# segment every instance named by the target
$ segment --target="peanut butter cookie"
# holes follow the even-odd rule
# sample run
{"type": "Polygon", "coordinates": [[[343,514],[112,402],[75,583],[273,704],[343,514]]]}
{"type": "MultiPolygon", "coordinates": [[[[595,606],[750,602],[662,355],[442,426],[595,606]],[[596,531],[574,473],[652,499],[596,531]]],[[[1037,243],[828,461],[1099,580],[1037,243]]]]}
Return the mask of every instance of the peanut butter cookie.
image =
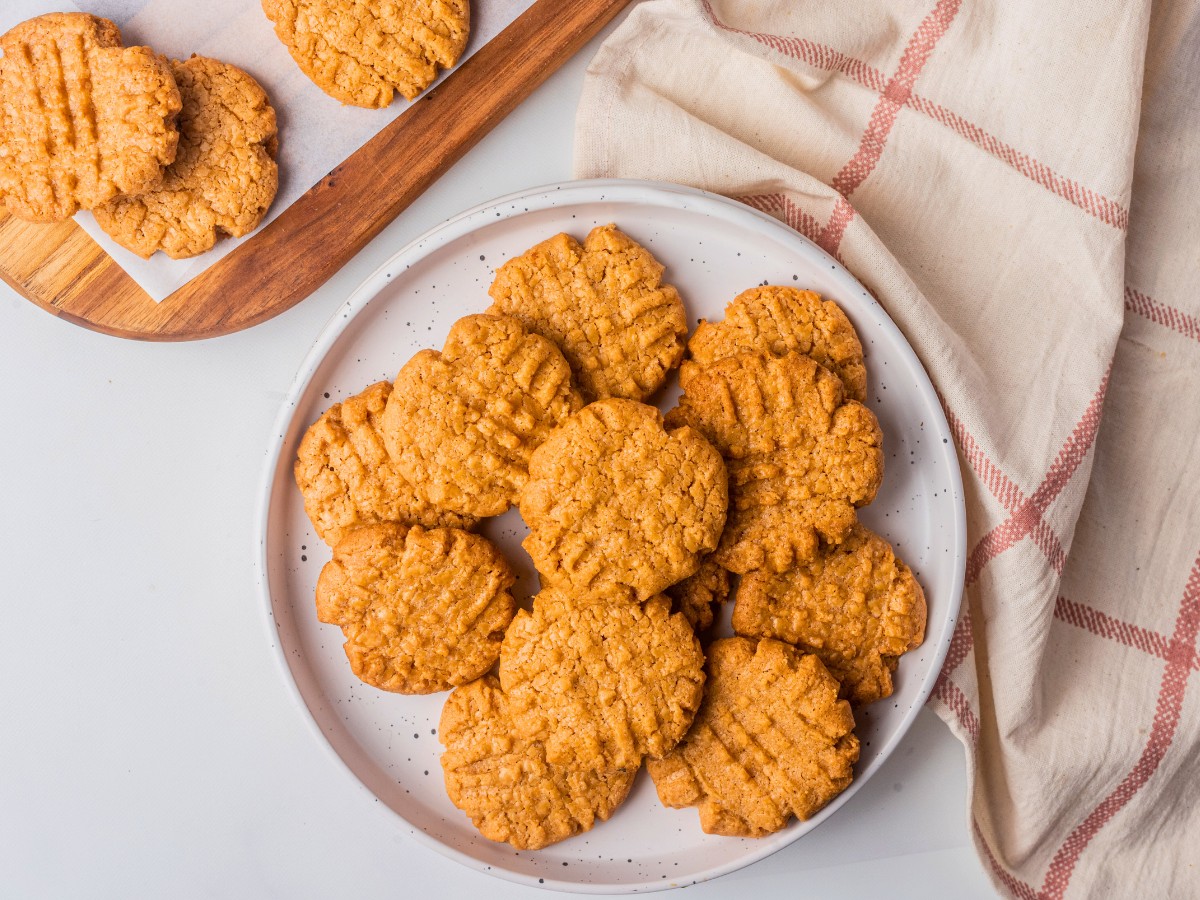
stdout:
{"type": "Polygon", "coordinates": [[[450,68],[457,62],[466,46],[470,21],[469,0],[392,0],[386,3],[365,3],[352,0],[262,0],[263,11],[273,23],[276,34],[304,73],[326,93],[345,104],[371,108],[387,108],[397,90],[410,101],[436,79],[439,68],[450,68]]]}
{"type": "Polygon", "coordinates": [[[726,459],[730,475],[730,507],[727,525],[713,559],[739,575],[762,567],[779,573],[816,556],[819,536],[835,544],[844,539],[857,521],[855,508],[869,503],[877,492],[883,474],[882,434],[875,416],[861,403],[844,400],[841,380],[808,357],[793,352],[780,357],[752,353],[729,357],[691,371],[680,380],[685,391],[679,406],[668,414],[667,425],[690,425],[710,440],[726,459]]]}
{"type": "Polygon", "coordinates": [[[682,364],[684,369],[702,368],[720,359],[746,352],[769,353],[780,356],[792,351],[806,354],[841,378],[847,398],[863,402],[866,398],[866,371],[861,343],[853,326],[839,306],[813,292],[785,286],[760,286],[742,292],[727,306],[724,320],[716,323],[702,321],[688,342],[689,359],[682,364]]]}
{"type": "Polygon", "coordinates": [[[411,694],[431,693],[472,681],[488,671],[498,658],[504,633],[517,609],[509,589],[516,579],[500,551],[484,538],[458,529],[382,524],[353,529],[335,546],[332,560],[323,567],[315,590],[319,621],[340,626],[346,638],[344,648],[354,674],[367,683],[385,690],[411,694]]]}
{"type": "Polygon", "coordinates": [[[519,612],[504,638],[499,673],[500,681],[510,700],[516,734],[526,740],[544,740],[548,762],[603,771],[638,767],[643,755],[659,756],[670,751],[686,732],[704,693],[703,652],[684,616],[670,613],[670,602],[661,595],[637,605],[627,593],[575,598],[548,587],[536,597],[532,613],[519,612]]]}
{"type": "Polygon", "coordinates": [[[781,830],[793,815],[807,820],[850,784],[860,748],[849,703],[838,699],[838,685],[818,658],[771,639],[756,643],[739,637],[717,640],[710,646],[707,666],[708,680],[704,701],[686,738],[667,757],[647,763],[661,802],[672,808],[698,806],[701,826],[705,833],[757,838],[781,830]]]}
{"type": "Polygon", "coordinates": [[[123,48],[118,28],[111,21],[83,13],[53,13],[24,21],[0,37],[0,197],[11,215],[34,222],[53,222],[68,218],[80,209],[91,209],[122,193],[137,193],[160,183],[164,167],[174,160],[179,135],[174,124],[182,103],[167,60],[145,47],[123,48]]]}
{"type": "Polygon", "coordinates": [[[600,768],[582,764],[562,766],[547,762],[544,743],[515,736],[507,699],[495,677],[490,675],[453,690],[443,709],[437,736],[446,748],[441,760],[449,799],[469,816],[482,834],[490,840],[506,842],[520,850],[536,850],[591,829],[595,822],[607,820],[628,795],[638,770],[637,765],[622,769],[600,768]]]}
{"type": "Polygon", "coordinates": [[[919,646],[924,636],[926,605],[923,592],[908,566],[897,558],[888,542],[860,525],[840,545],[827,547],[812,560],[779,576],[757,571],[744,576],[738,588],[733,615],[733,627],[737,633],[751,638],[769,637],[790,643],[818,656],[842,685],[844,694],[854,703],[868,703],[888,696],[893,692],[892,676],[900,655],[919,646]]]}
{"type": "Polygon", "coordinates": [[[466,515],[491,516],[502,514],[517,499],[528,478],[529,457],[557,425],[582,407],[582,400],[572,386],[569,367],[556,347],[548,339],[527,332],[515,318],[475,314],[459,320],[451,329],[442,353],[425,349],[414,356],[399,372],[381,422],[385,443],[401,475],[413,485],[422,501],[466,515]]]}
{"type": "Polygon", "coordinates": [[[381,419],[392,388],[391,382],[382,381],[327,409],[305,434],[300,443],[293,474],[304,499],[305,510],[319,537],[333,547],[351,530],[360,526],[389,522],[433,528],[439,526],[474,527],[476,518],[446,511],[419,499],[412,485],[399,473],[387,452],[381,432],[381,419]]]}
{"type": "Polygon", "coordinates": [[[703,558],[699,567],[695,573],[666,589],[665,594],[672,599],[674,610],[682,613],[698,634],[712,626],[716,609],[729,598],[731,587],[730,574],[710,557],[703,558]]]}
{"type": "Polygon", "coordinates": [[[657,409],[631,400],[611,399],[592,403],[552,433],[530,458],[529,479],[520,496],[520,511],[531,532],[523,543],[545,583],[563,586],[576,594],[631,587],[641,601],[696,571],[701,555],[716,547],[726,515],[729,483],[720,454],[690,427],[667,432],[657,409]]]}
{"type": "Polygon", "coordinates": [[[594,228],[582,246],[570,235],[560,233],[501,266],[489,291],[495,302],[490,312],[518,317],[528,329],[555,341],[570,364],[576,381],[588,399],[622,398],[642,400],[654,393],[682,358],[687,327],[685,309],[676,289],[660,282],[664,267],[645,249],[611,225],[594,228]]]}
{"type": "Polygon", "coordinates": [[[262,220],[274,198],[278,185],[276,116],[264,91],[250,75],[235,66],[208,58],[195,57],[170,63],[183,103],[178,125],[180,136],[177,154],[157,187],[138,193],[127,193],[95,208],[94,215],[100,227],[121,245],[145,258],[160,250],[175,259],[191,257],[211,249],[220,236],[242,237],[254,230],[262,220]]]}

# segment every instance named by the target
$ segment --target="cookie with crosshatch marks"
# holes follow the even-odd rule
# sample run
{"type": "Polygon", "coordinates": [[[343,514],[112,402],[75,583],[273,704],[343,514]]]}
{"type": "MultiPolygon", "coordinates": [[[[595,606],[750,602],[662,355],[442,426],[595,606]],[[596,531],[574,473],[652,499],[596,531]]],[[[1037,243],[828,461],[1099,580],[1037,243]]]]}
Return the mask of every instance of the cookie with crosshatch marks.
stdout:
{"type": "Polygon", "coordinates": [[[778,356],[749,353],[728,357],[684,374],[680,381],[685,393],[666,419],[668,426],[689,425],[705,436],[726,458],[730,476],[730,504],[727,524],[713,559],[739,575],[762,567],[779,573],[816,556],[820,537],[834,544],[843,540],[857,522],[856,509],[873,500],[883,477],[882,434],[874,414],[857,401],[845,400],[840,379],[808,357],[794,352],[778,356]]]}
{"type": "Polygon", "coordinates": [[[682,364],[685,370],[701,368],[720,359],[746,352],[757,352],[781,355],[791,352],[804,353],[841,378],[847,398],[863,402],[866,398],[866,373],[862,345],[853,326],[841,308],[811,291],[785,286],[759,286],[742,292],[727,306],[724,320],[717,322],[702,321],[688,342],[689,359],[682,364]]]}
{"type": "Polygon", "coordinates": [[[851,783],[860,748],[849,703],[838,699],[838,683],[815,655],[805,655],[789,645],[769,639],[758,642],[738,637],[717,640],[708,649],[708,682],[703,703],[687,736],[669,755],[647,763],[661,802],[673,808],[698,807],[702,829],[709,834],[759,838],[781,830],[794,815],[803,820],[811,817],[851,783]]]}
{"type": "Polygon", "coordinates": [[[466,47],[470,22],[469,0],[391,0],[385,3],[364,3],[351,0],[262,0],[262,6],[276,33],[302,71],[323,91],[345,104],[371,108],[387,108],[397,90],[410,101],[435,80],[440,69],[452,68],[466,47]]]}
{"type": "Polygon", "coordinates": [[[592,229],[582,246],[568,234],[558,234],[499,267],[489,292],[495,303],[489,312],[517,317],[529,329],[555,341],[570,364],[577,384],[589,399],[624,398],[642,401],[659,389],[683,356],[687,326],[685,309],[676,288],[662,283],[663,266],[644,248],[610,224],[592,229]]]}
{"type": "Polygon", "coordinates": [[[276,116],[263,89],[248,73],[228,63],[195,55],[187,60],[170,63],[183,103],[178,122],[180,141],[174,161],[165,170],[160,184],[147,191],[119,196],[94,209],[95,221],[118,243],[145,258],[160,250],[175,259],[191,257],[211,249],[221,236],[241,237],[251,232],[262,220],[274,198],[278,185],[276,116]]]}
{"type": "Polygon", "coordinates": [[[520,496],[520,511],[531,532],[523,543],[545,583],[561,586],[577,594],[629,587],[641,601],[697,571],[701,556],[716,547],[725,520],[728,497],[727,471],[719,453],[699,434],[687,427],[666,431],[658,409],[629,400],[611,399],[590,404],[555,430],[531,456],[528,480],[520,496]]]}
{"type": "Polygon", "coordinates": [[[437,735],[446,749],[441,758],[447,794],[453,804],[466,813],[484,836],[493,841],[503,841],[520,850],[536,850],[591,829],[595,822],[607,820],[627,796],[639,769],[637,765],[624,768],[600,768],[583,764],[556,765],[547,761],[544,743],[516,735],[510,712],[510,702],[494,676],[489,675],[454,690],[444,704],[437,735]]]}
{"type": "Polygon", "coordinates": [[[752,638],[769,637],[793,644],[818,656],[842,685],[844,695],[859,705],[890,696],[893,690],[892,674],[901,655],[917,647],[924,639],[926,604],[923,592],[908,566],[897,558],[888,542],[859,524],[840,545],[824,547],[814,559],[778,576],[760,571],[747,574],[741,580],[736,595],[732,623],[736,633],[752,638]]]}
{"type": "Polygon", "coordinates": [[[499,679],[510,701],[515,734],[525,740],[543,740],[548,761],[557,765],[584,766],[601,770],[637,767],[644,755],[659,756],[670,751],[687,731],[704,692],[703,652],[684,616],[671,613],[668,599],[659,595],[639,605],[627,591],[578,597],[545,587],[534,600],[532,613],[520,611],[507,631],[501,653],[499,679]]]}
{"type": "Polygon", "coordinates": [[[294,467],[294,477],[304,499],[305,510],[319,537],[332,547],[355,527],[390,522],[432,528],[442,526],[469,528],[475,526],[477,519],[443,510],[418,498],[413,486],[399,472],[386,449],[381,431],[381,421],[393,384],[383,380],[328,408],[305,434],[300,443],[294,467]]]}
{"type": "Polygon", "coordinates": [[[123,47],[120,33],[114,22],[83,13],[53,13],[24,21],[0,37],[0,198],[13,216],[36,222],[62,221],[81,209],[91,209],[122,193],[137,193],[160,183],[164,168],[174,160],[178,139],[175,123],[182,101],[167,60],[145,47],[123,47]]]}
{"type": "Polygon", "coordinates": [[[389,691],[416,695],[444,690],[477,679],[496,663],[504,633],[517,608],[509,589],[516,578],[500,551],[485,538],[458,529],[382,524],[354,529],[335,546],[332,558],[321,571],[315,591],[319,621],[340,626],[346,639],[344,648],[355,675],[368,684],[389,691]]]}
{"type": "Polygon", "coordinates": [[[490,516],[502,514],[518,497],[527,480],[530,457],[554,428],[582,407],[582,400],[572,385],[569,367],[556,347],[549,340],[526,331],[519,321],[510,317],[475,315],[460,319],[451,327],[443,351],[421,350],[399,371],[381,421],[385,444],[400,474],[413,485],[419,497],[427,503],[465,515],[490,516]]]}

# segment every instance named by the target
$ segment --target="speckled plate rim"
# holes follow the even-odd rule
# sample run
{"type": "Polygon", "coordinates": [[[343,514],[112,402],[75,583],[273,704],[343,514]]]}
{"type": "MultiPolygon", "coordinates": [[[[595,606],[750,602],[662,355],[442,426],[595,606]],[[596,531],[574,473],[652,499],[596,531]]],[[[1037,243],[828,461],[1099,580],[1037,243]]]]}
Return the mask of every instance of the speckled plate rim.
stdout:
{"type": "Polygon", "coordinates": [[[618,179],[593,179],[552,184],[506,195],[462,212],[411,241],[366,278],[333,313],[303,361],[277,415],[261,479],[255,523],[258,550],[254,556],[265,631],[290,698],[316,740],[344,774],[373,802],[367,803],[393,824],[399,823],[419,843],[474,870],[523,885],[554,891],[594,894],[620,894],[660,891],[705,882],[751,865],[785,848],[837,812],[879,769],[907,734],[931,693],[946,656],[961,607],[966,561],[966,514],[960,467],[952,434],[928,374],[900,329],[865,287],[833,257],[799,233],[769,215],[721,195],[667,182],[618,179]],[[761,840],[761,847],[735,860],[692,874],[687,882],[595,883],[582,884],[497,869],[422,831],[376,797],[322,733],[319,722],[303,698],[279,636],[270,584],[267,538],[273,488],[285,439],[295,411],[322,361],[352,321],[380,291],[391,284],[390,272],[399,271],[476,229],[501,219],[579,203],[648,203],[700,212],[763,231],[827,265],[849,293],[858,295],[878,332],[893,341],[916,375],[917,389],[935,412],[932,431],[943,440],[943,460],[955,495],[952,554],[956,575],[939,633],[926,635],[926,642],[934,644],[931,662],[914,702],[871,765],[857,775],[851,785],[800,829],[787,829],[761,840]]]}

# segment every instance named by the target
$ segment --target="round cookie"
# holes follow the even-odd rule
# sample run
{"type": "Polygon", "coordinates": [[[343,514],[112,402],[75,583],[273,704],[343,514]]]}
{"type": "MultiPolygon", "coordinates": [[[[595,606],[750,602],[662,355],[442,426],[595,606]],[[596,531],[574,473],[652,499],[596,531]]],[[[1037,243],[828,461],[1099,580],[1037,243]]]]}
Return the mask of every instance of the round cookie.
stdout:
{"type": "Polygon", "coordinates": [[[306,432],[299,445],[293,472],[308,516],[320,538],[333,547],[351,530],[360,526],[390,522],[434,528],[441,526],[473,528],[476,518],[445,511],[418,498],[412,485],[401,475],[388,455],[381,432],[381,419],[392,390],[391,382],[382,381],[328,408],[306,432]]]}
{"type": "Polygon", "coordinates": [[[582,246],[570,235],[559,234],[500,266],[489,292],[495,303],[488,312],[516,316],[527,328],[554,341],[569,362],[577,384],[588,399],[624,398],[643,401],[657,390],[682,357],[687,328],[685,308],[675,288],[660,282],[664,267],[647,251],[611,224],[593,229],[582,246]]]}
{"type": "Polygon", "coordinates": [[[802,654],[784,643],[766,639],[757,643],[738,637],[718,640],[710,646],[707,666],[708,680],[704,701],[686,738],[667,757],[647,763],[661,802],[670,808],[699,807],[701,827],[705,833],[743,837],[759,837],[781,830],[793,815],[807,820],[850,784],[860,748],[849,703],[838,699],[838,685],[816,656],[802,654]]]}
{"type": "Polygon", "coordinates": [[[440,68],[452,68],[466,47],[470,22],[469,0],[393,0],[387,3],[363,3],[352,0],[262,0],[262,7],[278,36],[302,71],[323,91],[345,104],[380,109],[391,104],[395,90],[411,101],[436,79],[440,68]]]}
{"type": "Polygon", "coordinates": [[[53,13],[24,21],[0,37],[0,197],[12,216],[36,222],[62,221],[81,209],[92,209],[120,193],[136,193],[156,185],[175,156],[178,134],[174,123],[182,103],[167,60],[145,47],[122,48],[120,32],[112,21],[83,13],[53,13]]]}
{"type": "Polygon", "coordinates": [[[441,759],[447,793],[451,801],[468,815],[482,834],[490,840],[507,842],[518,850],[536,850],[591,829],[596,820],[606,821],[627,796],[638,771],[637,765],[621,769],[600,769],[585,765],[557,766],[546,761],[544,744],[514,736],[508,700],[495,677],[490,675],[454,690],[444,704],[437,735],[446,749],[441,759]]]}
{"type": "Polygon", "coordinates": [[[616,595],[574,597],[545,587],[535,599],[532,613],[520,611],[505,634],[498,677],[511,703],[515,734],[526,740],[544,740],[547,760],[554,764],[603,770],[637,767],[643,755],[659,756],[670,751],[688,729],[703,694],[703,652],[684,616],[670,613],[670,602],[660,594],[641,605],[616,595]]]}
{"type": "Polygon", "coordinates": [[[694,574],[666,589],[665,593],[673,602],[673,608],[684,615],[697,633],[701,632],[711,627],[716,609],[729,598],[731,587],[730,573],[708,556],[702,559],[700,566],[694,574]]]}
{"type": "Polygon", "coordinates": [[[545,583],[562,586],[577,594],[629,587],[641,601],[694,572],[702,555],[716,547],[724,523],[728,501],[727,473],[719,453],[690,427],[667,432],[657,409],[630,400],[612,399],[591,404],[554,431],[531,456],[528,481],[520,496],[520,511],[531,532],[523,543],[545,583]]]}
{"type": "Polygon", "coordinates": [[[485,538],[458,529],[382,524],[355,529],[334,547],[333,557],[320,572],[315,593],[319,621],[340,626],[346,638],[344,648],[354,673],[364,682],[385,690],[409,694],[432,693],[474,680],[493,666],[499,654],[503,635],[517,608],[509,589],[516,579],[500,551],[485,538]]]}
{"type": "Polygon", "coordinates": [[[160,250],[175,259],[191,257],[211,249],[220,236],[242,237],[259,225],[275,196],[278,185],[276,116],[264,91],[250,75],[235,66],[212,59],[195,56],[185,61],[173,61],[170,65],[183,102],[178,122],[179,146],[173,163],[165,170],[160,184],[146,191],[119,196],[93,210],[98,225],[121,245],[145,258],[160,250]]]}
{"type": "Polygon", "coordinates": [[[702,321],[688,342],[689,359],[682,364],[685,371],[702,368],[720,359],[746,352],[769,353],[780,356],[792,351],[806,354],[841,378],[847,398],[863,402],[866,398],[866,372],[862,347],[854,327],[839,306],[811,291],[785,286],[760,286],[742,292],[727,306],[724,320],[716,323],[702,321]]]}
{"type": "Polygon", "coordinates": [[[528,333],[515,318],[475,314],[459,320],[451,327],[443,351],[420,350],[399,372],[382,418],[383,440],[400,473],[414,486],[421,500],[452,511],[473,516],[498,516],[515,503],[528,478],[529,457],[557,425],[582,407],[582,401],[572,385],[569,368],[556,347],[543,337],[528,333]]]}
{"type": "Polygon", "coordinates": [[[923,592],[908,566],[897,558],[888,542],[859,524],[840,545],[824,548],[816,558],[779,576],[757,571],[743,577],[738,587],[732,622],[736,633],[753,638],[773,638],[793,644],[819,657],[842,684],[842,691],[853,703],[864,704],[889,696],[893,690],[892,675],[900,655],[919,646],[924,637],[926,606],[923,592]]]}
{"type": "Polygon", "coordinates": [[[726,458],[730,476],[730,508],[726,528],[713,559],[739,575],[762,567],[779,573],[816,555],[821,537],[834,544],[844,539],[857,521],[855,509],[873,500],[883,476],[882,434],[875,416],[861,403],[844,400],[841,380],[808,357],[794,352],[780,357],[750,353],[722,359],[681,379],[685,394],[667,417],[667,425],[690,425],[706,437],[726,458]]]}

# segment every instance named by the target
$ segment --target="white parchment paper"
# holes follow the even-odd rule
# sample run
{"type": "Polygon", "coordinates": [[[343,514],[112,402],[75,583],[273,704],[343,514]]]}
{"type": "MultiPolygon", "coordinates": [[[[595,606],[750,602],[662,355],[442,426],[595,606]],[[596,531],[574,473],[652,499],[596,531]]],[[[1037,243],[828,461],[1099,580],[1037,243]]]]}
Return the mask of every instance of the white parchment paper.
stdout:
{"type": "MultiPolygon", "coordinates": [[[[0,0],[0,34],[27,18],[49,12],[83,10],[115,21],[127,46],[148,45],[174,59],[185,59],[193,54],[217,58],[245,69],[265,88],[276,111],[280,129],[280,188],[264,224],[270,221],[383,128],[412,105],[399,96],[387,110],[369,110],[345,106],[325,94],[303,75],[277,37],[257,0],[91,0],[83,5],[45,0],[0,0]]],[[[172,260],[159,252],[146,261],[116,245],[101,231],[89,213],[80,213],[75,219],[153,299],[160,301],[246,240],[221,239],[213,250],[189,260],[172,260]]],[[[472,0],[470,40],[463,61],[532,5],[533,0],[472,0]]]]}

